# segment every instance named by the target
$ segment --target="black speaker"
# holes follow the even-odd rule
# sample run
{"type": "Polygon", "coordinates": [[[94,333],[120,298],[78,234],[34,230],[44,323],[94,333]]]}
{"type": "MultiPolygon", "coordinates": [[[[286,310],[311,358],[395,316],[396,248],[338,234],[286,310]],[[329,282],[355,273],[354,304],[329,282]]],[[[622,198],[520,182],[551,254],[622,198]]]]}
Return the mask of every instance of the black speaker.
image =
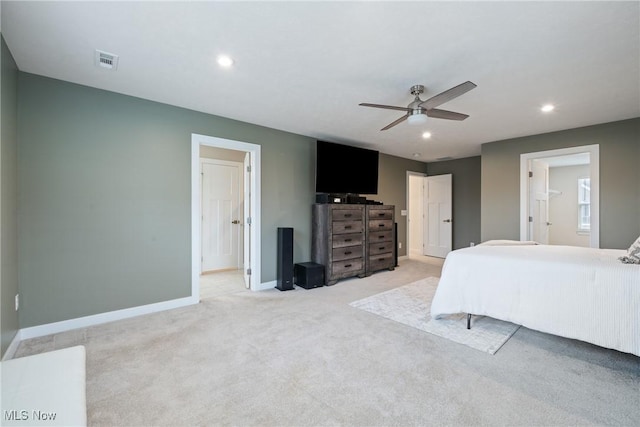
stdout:
{"type": "Polygon", "coordinates": [[[277,284],[276,288],[281,291],[294,290],[293,283],[293,228],[278,228],[277,247],[277,284]]]}
{"type": "Polygon", "coordinates": [[[295,284],[305,289],[309,289],[324,286],[324,273],[325,269],[323,265],[312,262],[296,263],[294,269],[295,284]]]}
{"type": "Polygon", "coordinates": [[[398,259],[398,230],[397,232],[398,227],[398,223],[394,223],[394,246],[395,244],[394,251],[394,256],[395,266],[397,267],[399,266],[398,259]]]}

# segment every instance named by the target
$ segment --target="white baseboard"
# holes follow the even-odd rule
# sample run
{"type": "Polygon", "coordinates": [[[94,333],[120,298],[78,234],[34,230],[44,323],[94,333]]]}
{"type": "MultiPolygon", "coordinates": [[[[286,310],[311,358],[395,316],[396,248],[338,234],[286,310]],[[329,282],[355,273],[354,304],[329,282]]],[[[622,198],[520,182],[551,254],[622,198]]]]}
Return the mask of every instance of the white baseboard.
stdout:
{"type": "Polygon", "coordinates": [[[2,358],[2,361],[9,360],[13,358],[15,354],[22,339],[20,330],[18,330],[11,342],[2,358]]]}
{"type": "Polygon", "coordinates": [[[191,305],[196,304],[200,301],[193,297],[186,297],[173,300],[124,309],[62,321],[37,326],[26,328],[20,330],[20,340],[34,338],[67,331],[134,317],[191,305]]]}
{"type": "Polygon", "coordinates": [[[260,284],[256,290],[256,291],[260,291],[270,289],[276,288],[277,282],[276,280],[272,280],[274,281],[260,283],[260,284]]]}
{"type": "MultiPolygon", "coordinates": [[[[31,327],[19,330],[7,350],[3,359],[11,359],[17,350],[20,341],[27,339],[35,338],[48,335],[101,324],[172,309],[200,303],[199,299],[191,296],[183,298],[151,304],[108,312],[31,327]]],[[[269,282],[261,283],[256,291],[271,289],[276,287],[277,281],[274,280],[269,282]]]]}
{"type": "Polygon", "coordinates": [[[403,255],[405,256],[400,256],[398,257],[398,261],[406,260],[410,258],[409,257],[408,255],[403,255]]]}

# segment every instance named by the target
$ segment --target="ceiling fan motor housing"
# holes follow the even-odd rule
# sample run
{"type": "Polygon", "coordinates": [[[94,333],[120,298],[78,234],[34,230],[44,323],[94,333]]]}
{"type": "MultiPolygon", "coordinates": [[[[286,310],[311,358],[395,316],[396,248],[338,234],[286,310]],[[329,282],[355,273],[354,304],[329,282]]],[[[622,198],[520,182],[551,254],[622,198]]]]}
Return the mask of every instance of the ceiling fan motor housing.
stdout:
{"type": "Polygon", "coordinates": [[[424,86],[422,85],[415,85],[411,87],[410,92],[412,95],[417,96],[422,93],[424,92],[424,86]]]}

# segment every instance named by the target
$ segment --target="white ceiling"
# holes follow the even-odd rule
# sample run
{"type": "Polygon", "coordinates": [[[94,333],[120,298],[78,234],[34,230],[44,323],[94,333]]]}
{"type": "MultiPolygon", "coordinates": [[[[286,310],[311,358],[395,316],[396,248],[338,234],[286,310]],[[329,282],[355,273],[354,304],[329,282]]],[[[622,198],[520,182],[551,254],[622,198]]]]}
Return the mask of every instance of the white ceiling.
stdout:
{"type": "Polygon", "coordinates": [[[640,1],[615,2],[482,2],[181,2],[2,2],[2,31],[20,70],[335,142],[356,145],[407,158],[418,152],[422,161],[479,155],[481,143],[637,117],[640,117],[640,1]],[[401,116],[401,112],[360,107],[361,102],[406,106],[413,100],[408,88],[418,83],[426,86],[423,100],[470,79],[479,87],[438,108],[470,114],[465,122],[431,119],[423,127],[403,123],[382,133],[379,129],[401,116]],[[95,48],[120,55],[118,71],[108,71],[94,66],[95,48]],[[231,70],[220,69],[215,57],[224,52],[237,61],[231,70]],[[538,110],[543,103],[554,103],[557,110],[545,115],[538,110]],[[420,138],[425,129],[434,135],[429,141],[420,138]]]}

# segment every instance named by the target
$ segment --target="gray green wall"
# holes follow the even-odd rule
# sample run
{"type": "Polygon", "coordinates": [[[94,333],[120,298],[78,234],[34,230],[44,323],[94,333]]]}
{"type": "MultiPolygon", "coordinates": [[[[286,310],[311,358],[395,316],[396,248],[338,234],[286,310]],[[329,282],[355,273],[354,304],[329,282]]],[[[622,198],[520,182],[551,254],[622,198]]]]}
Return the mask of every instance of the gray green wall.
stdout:
{"type": "Polygon", "coordinates": [[[452,174],[452,186],[453,198],[452,202],[453,228],[453,250],[469,246],[471,242],[480,243],[480,218],[481,210],[480,206],[481,194],[481,158],[477,156],[467,158],[429,163],[427,165],[427,172],[429,176],[435,175],[452,174]]]}
{"type": "Polygon", "coordinates": [[[425,163],[380,153],[378,195],[367,196],[367,198],[383,202],[388,205],[395,205],[395,218],[398,225],[397,237],[402,246],[398,251],[398,256],[403,256],[407,254],[407,245],[406,241],[407,227],[407,217],[401,215],[401,211],[407,209],[407,171],[426,173],[426,169],[427,165],[425,163]]]}
{"type": "Polygon", "coordinates": [[[262,283],[275,280],[277,226],[295,227],[295,261],[308,261],[310,256],[310,206],[313,201],[314,140],[306,137],[25,73],[19,73],[18,113],[20,201],[20,247],[19,268],[21,297],[20,324],[21,328],[189,296],[191,291],[190,158],[191,134],[196,133],[262,145],[262,283]]]}
{"type": "Polygon", "coordinates": [[[1,244],[0,251],[0,320],[1,340],[0,359],[4,354],[19,329],[18,314],[15,310],[14,303],[14,298],[18,291],[18,241],[17,210],[18,206],[17,153],[17,105],[18,71],[16,64],[5,42],[4,38],[0,36],[1,42],[0,65],[1,71],[0,82],[1,88],[0,111],[1,128],[0,133],[1,142],[0,149],[1,186],[0,191],[0,238],[1,244]]]}
{"type": "Polygon", "coordinates": [[[481,189],[481,232],[482,240],[497,239],[519,239],[519,211],[520,207],[519,182],[520,154],[585,145],[599,144],[600,170],[600,247],[626,249],[640,234],[640,118],[627,120],[550,133],[483,144],[481,150],[481,189]]]}

